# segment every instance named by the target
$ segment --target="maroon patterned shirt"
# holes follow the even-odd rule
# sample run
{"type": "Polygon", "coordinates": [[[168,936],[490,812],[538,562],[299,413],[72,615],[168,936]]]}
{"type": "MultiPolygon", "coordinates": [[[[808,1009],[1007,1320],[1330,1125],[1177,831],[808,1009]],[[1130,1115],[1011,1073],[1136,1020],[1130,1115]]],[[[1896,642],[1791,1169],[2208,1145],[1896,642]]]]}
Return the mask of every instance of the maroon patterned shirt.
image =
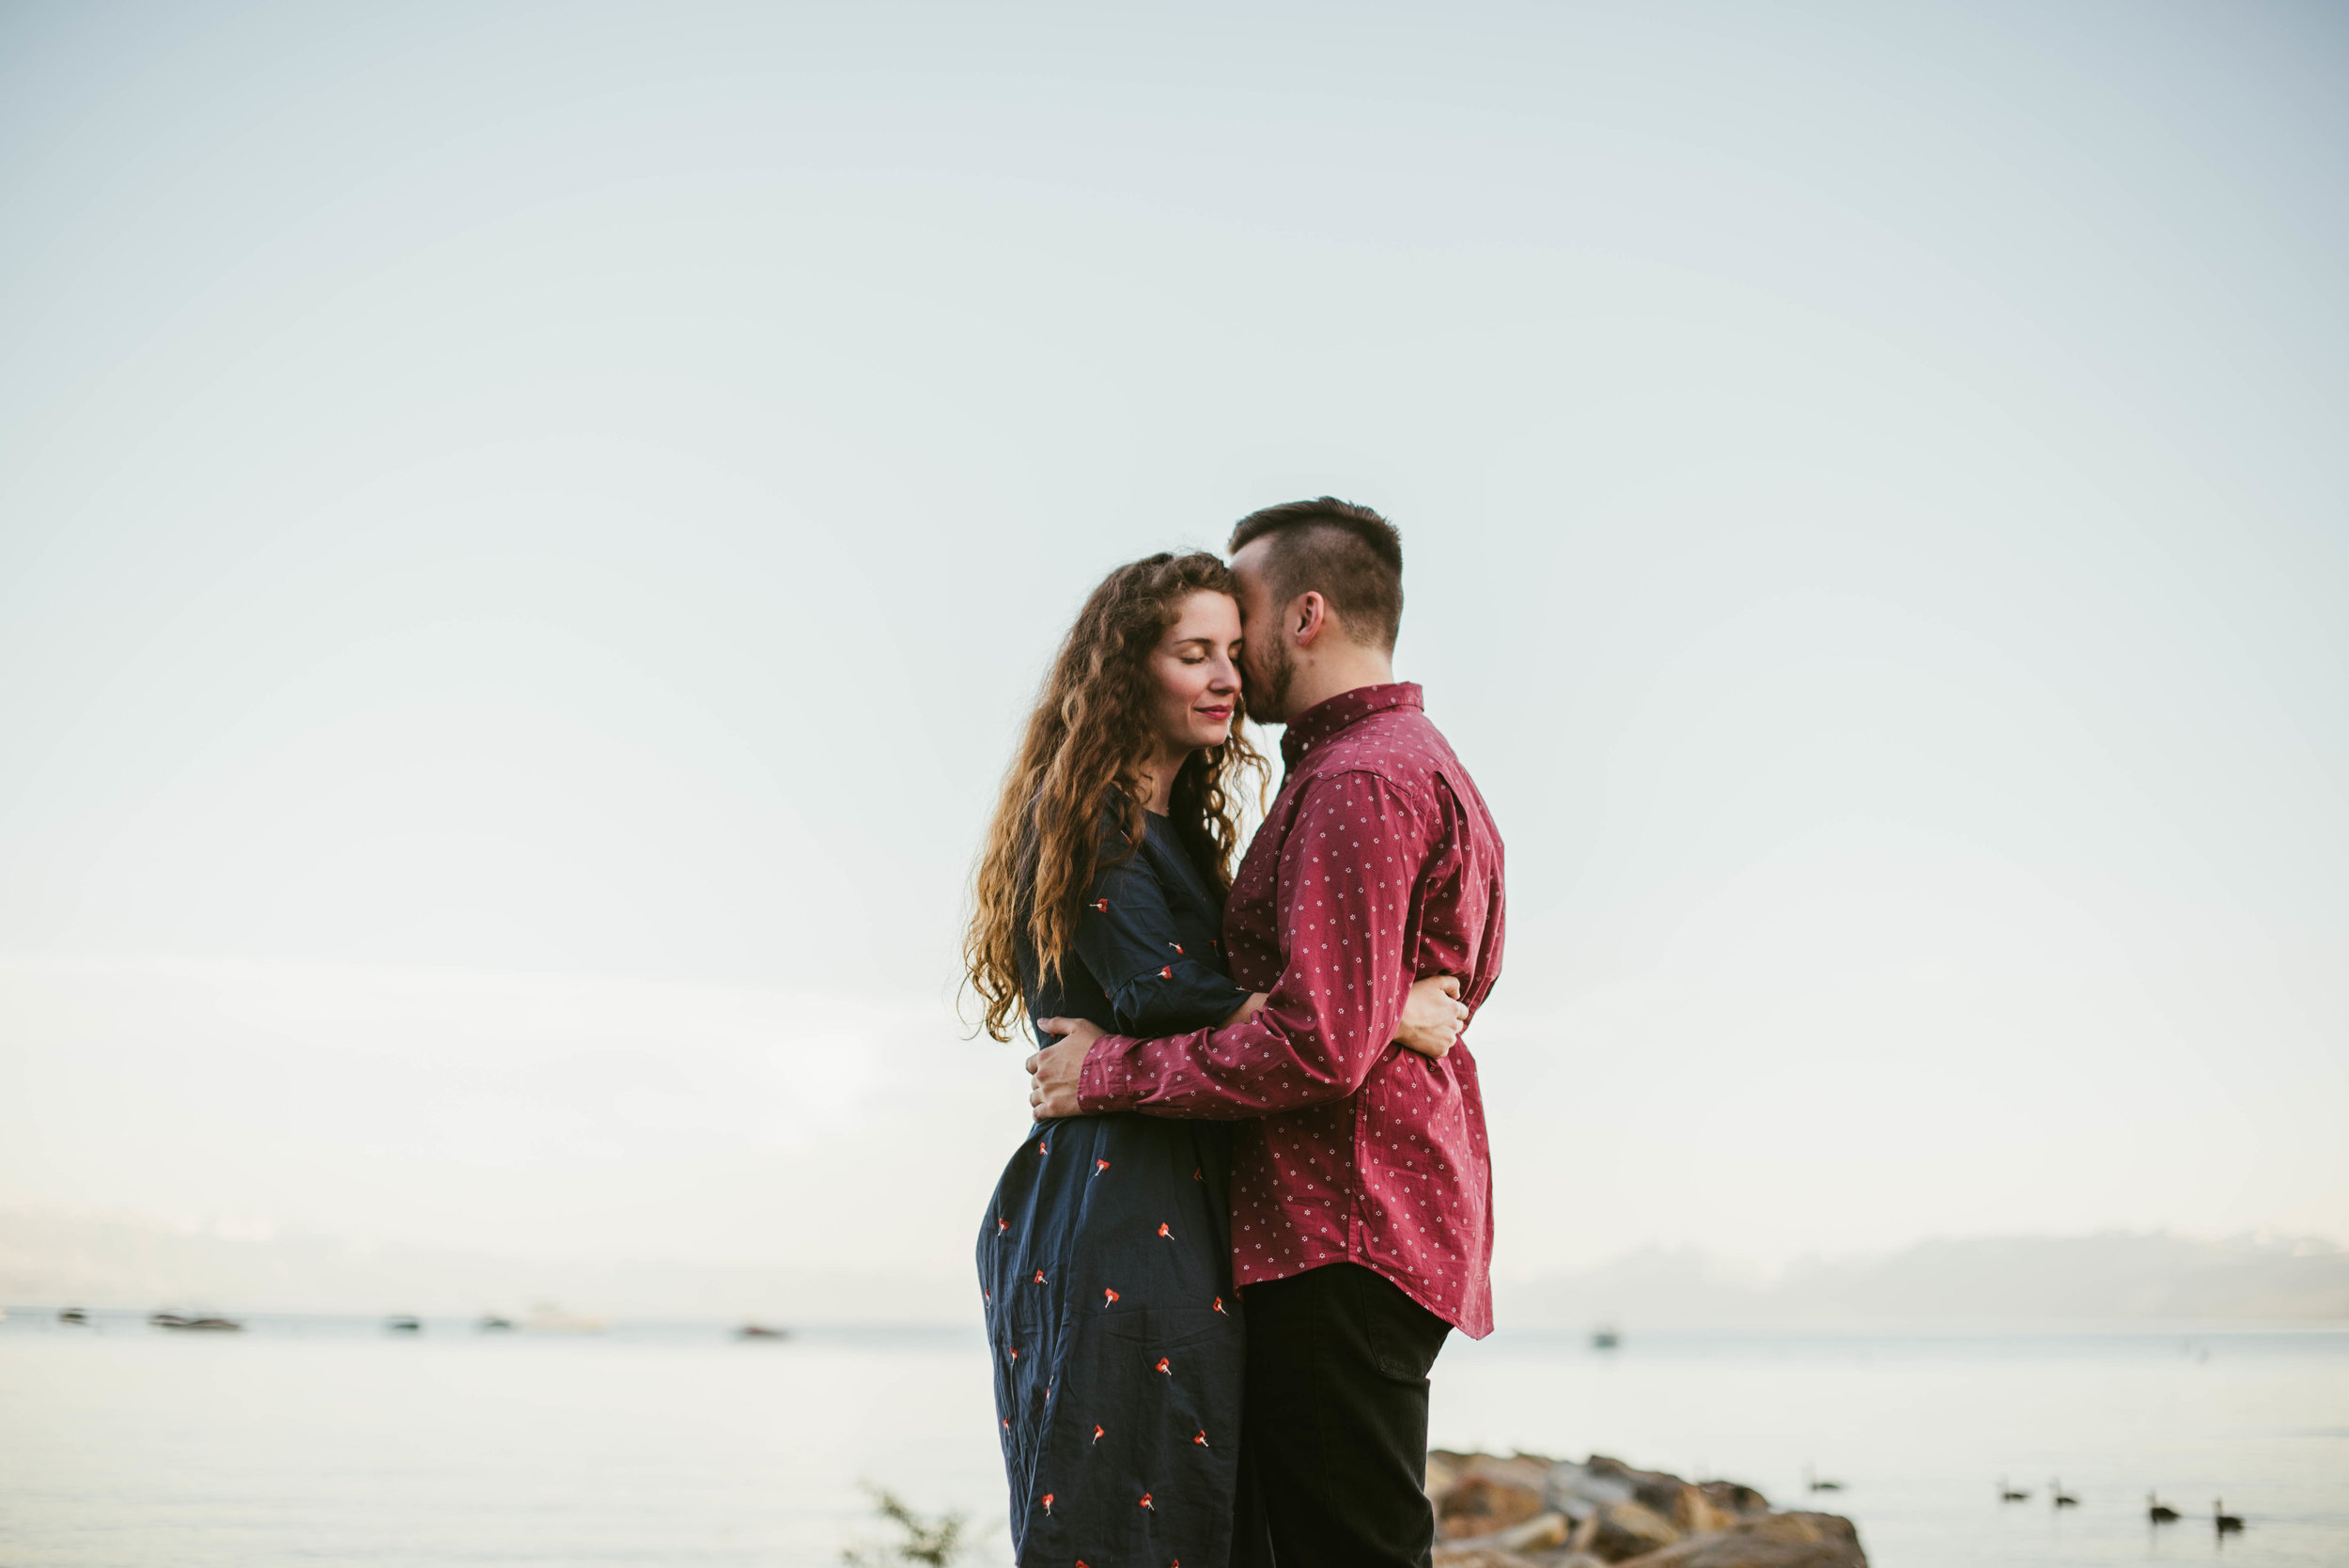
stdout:
{"type": "Polygon", "coordinates": [[[1314,706],[1286,728],[1283,785],[1240,867],[1223,920],[1233,979],[1270,998],[1249,1022],[1152,1041],[1108,1035],[1087,1052],[1079,1087],[1082,1113],[1132,1110],[1174,1117],[1237,1119],[1232,1195],[1236,1284],[1269,1281],[1338,1261],[1366,1265],[1474,1339],[1490,1332],[1490,1171],[1478,1075],[1465,1038],[1439,1063],[1392,1043],[1410,986],[1419,977],[1459,975],[1469,1007],[1479,1008],[1501,971],[1504,922],[1502,843],[1479,793],[1442,737],[1425,718],[1416,684],[1361,687],[1314,706]]]}

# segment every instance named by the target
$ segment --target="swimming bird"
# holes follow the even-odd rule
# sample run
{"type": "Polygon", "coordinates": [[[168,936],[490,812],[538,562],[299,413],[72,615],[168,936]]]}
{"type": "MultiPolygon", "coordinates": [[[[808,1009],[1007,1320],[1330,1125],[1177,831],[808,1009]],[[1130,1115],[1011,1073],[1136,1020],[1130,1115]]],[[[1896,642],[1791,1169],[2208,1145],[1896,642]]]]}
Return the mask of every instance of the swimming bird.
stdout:
{"type": "Polygon", "coordinates": [[[1807,1489],[1812,1492],[1839,1492],[1844,1489],[1843,1483],[1837,1481],[1821,1479],[1816,1476],[1813,1467],[1807,1464],[1805,1467],[1805,1474],[1807,1489]]]}
{"type": "Polygon", "coordinates": [[[2051,1480],[2050,1486],[2053,1505],[2058,1509],[2079,1506],[2079,1499],[2076,1497],[2065,1493],[2061,1488],[2060,1480],[2051,1480]]]}
{"type": "Polygon", "coordinates": [[[2159,1502],[2155,1494],[2148,1492],[2148,1514],[2149,1521],[2155,1524],[2173,1522],[2181,1516],[2177,1511],[2159,1502]]]}
{"type": "Polygon", "coordinates": [[[2239,1532],[2244,1529],[2244,1521],[2241,1516],[2224,1513],[2222,1500],[2214,1498],[2214,1519],[2217,1532],[2221,1534],[2239,1532]]]}
{"type": "Polygon", "coordinates": [[[2028,1490],[2011,1488],[2005,1478],[2001,1477],[1999,1483],[1999,1495],[2002,1502],[2028,1500],[2030,1495],[2028,1490]]]}

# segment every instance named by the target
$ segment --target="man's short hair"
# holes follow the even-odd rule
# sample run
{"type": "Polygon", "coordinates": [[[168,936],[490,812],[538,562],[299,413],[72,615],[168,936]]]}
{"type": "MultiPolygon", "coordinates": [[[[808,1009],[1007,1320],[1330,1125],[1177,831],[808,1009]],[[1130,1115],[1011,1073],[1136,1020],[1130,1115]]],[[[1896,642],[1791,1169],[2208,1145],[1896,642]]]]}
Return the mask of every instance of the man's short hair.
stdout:
{"type": "Polygon", "coordinates": [[[1271,506],[1250,514],[1235,525],[1228,547],[1233,554],[1258,538],[1272,539],[1267,557],[1267,580],[1276,604],[1284,605],[1305,591],[1320,592],[1353,639],[1392,652],[1397,636],[1403,605],[1402,553],[1399,532],[1377,511],[1329,496],[1271,506]]]}

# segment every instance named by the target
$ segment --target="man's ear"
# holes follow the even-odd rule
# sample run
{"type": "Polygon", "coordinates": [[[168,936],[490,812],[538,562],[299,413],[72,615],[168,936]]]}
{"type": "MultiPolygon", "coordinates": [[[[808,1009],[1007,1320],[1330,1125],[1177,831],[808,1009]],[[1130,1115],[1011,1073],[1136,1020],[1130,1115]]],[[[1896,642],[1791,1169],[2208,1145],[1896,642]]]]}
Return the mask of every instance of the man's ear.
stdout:
{"type": "Polygon", "coordinates": [[[1330,624],[1326,600],[1318,591],[1308,591],[1291,603],[1289,623],[1300,646],[1310,646],[1330,624]]]}

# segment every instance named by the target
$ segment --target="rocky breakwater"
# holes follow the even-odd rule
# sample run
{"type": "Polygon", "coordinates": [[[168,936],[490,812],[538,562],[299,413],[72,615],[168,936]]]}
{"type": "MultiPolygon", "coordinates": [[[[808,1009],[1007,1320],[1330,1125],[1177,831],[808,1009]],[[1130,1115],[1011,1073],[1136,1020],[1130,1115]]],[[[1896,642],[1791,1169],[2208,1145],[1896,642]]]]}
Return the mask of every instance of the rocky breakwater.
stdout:
{"type": "Polygon", "coordinates": [[[1856,1528],[1844,1517],[1819,1513],[1774,1511],[1760,1491],[1728,1481],[1691,1483],[1663,1472],[1640,1470],[1602,1455],[1579,1463],[1518,1454],[1506,1457],[1438,1452],[1430,1453],[1426,1485],[1439,1517],[1436,1568],[1867,1568],[1856,1528]]]}

